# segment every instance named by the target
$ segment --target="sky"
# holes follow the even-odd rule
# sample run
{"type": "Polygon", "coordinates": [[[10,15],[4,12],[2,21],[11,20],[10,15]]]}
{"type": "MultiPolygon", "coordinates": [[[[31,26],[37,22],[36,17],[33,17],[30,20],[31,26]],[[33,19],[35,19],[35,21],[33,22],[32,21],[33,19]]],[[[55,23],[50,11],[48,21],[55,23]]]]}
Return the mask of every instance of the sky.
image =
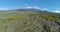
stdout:
{"type": "Polygon", "coordinates": [[[16,9],[29,8],[34,8],[39,9],[43,11],[44,10],[48,10],[46,11],[53,12],[60,13],[60,0],[0,0],[0,10],[9,10],[16,9]]]}

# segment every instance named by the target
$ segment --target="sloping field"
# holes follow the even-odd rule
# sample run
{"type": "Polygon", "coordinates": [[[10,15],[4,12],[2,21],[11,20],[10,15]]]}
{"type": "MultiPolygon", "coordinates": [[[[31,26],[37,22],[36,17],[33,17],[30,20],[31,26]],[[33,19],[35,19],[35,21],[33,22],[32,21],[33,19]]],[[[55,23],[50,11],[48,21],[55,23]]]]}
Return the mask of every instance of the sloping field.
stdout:
{"type": "Polygon", "coordinates": [[[0,12],[0,32],[60,32],[60,19],[59,18],[49,14],[45,14],[37,12],[27,12],[15,11],[7,11],[5,12],[0,12]]]}

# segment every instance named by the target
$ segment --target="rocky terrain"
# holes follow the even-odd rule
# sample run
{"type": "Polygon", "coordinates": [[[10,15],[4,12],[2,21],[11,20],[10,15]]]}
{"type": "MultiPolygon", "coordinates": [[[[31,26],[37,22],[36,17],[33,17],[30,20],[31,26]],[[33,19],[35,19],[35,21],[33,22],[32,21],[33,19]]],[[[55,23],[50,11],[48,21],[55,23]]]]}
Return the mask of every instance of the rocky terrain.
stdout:
{"type": "Polygon", "coordinates": [[[60,14],[54,13],[47,13],[41,12],[43,13],[39,12],[28,12],[14,11],[9,11],[5,12],[0,12],[0,32],[60,32],[60,17],[59,16],[60,14]]]}

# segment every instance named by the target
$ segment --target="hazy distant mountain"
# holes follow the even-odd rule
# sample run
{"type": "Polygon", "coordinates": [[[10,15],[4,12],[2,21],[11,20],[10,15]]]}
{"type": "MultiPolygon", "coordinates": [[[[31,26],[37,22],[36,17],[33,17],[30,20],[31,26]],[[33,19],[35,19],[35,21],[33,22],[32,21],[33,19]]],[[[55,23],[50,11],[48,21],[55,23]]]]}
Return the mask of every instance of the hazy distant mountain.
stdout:
{"type": "Polygon", "coordinates": [[[15,11],[26,11],[37,12],[41,12],[41,10],[39,9],[18,9],[15,11]]]}

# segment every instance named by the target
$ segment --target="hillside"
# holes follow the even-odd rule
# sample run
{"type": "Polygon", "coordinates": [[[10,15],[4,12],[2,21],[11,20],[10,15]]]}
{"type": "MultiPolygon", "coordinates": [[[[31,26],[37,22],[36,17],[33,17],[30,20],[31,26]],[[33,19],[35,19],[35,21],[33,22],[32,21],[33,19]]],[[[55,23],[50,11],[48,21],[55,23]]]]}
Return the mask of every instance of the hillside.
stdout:
{"type": "Polygon", "coordinates": [[[7,11],[5,12],[0,12],[0,32],[60,32],[60,14],[56,13],[42,12],[29,12],[25,11],[27,12],[19,11],[7,11]]]}

